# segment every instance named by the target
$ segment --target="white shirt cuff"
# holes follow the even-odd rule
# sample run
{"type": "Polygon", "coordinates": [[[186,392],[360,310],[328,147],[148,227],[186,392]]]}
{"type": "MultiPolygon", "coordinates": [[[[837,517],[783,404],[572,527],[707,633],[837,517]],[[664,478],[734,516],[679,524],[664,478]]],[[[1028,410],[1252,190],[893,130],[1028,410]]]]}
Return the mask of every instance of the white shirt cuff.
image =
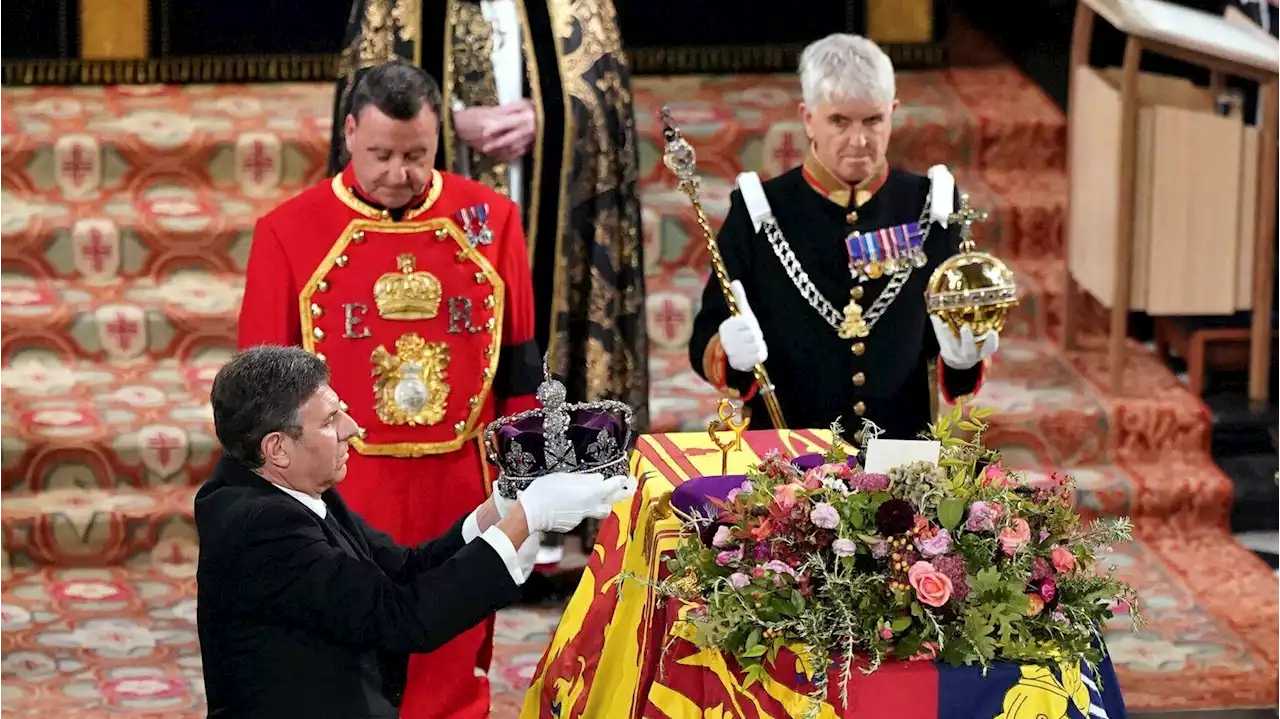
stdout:
{"type": "Polygon", "coordinates": [[[469,544],[475,539],[481,535],[481,533],[476,516],[476,511],[472,511],[466,518],[461,529],[461,534],[465,544],[469,544]]]}
{"type": "MultiPolygon", "coordinates": [[[[500,530],[497,526],[493,526],[480,535],[482,539],[489,543],[502,559],[508,570],[514,582],[518,586],[523,585],[528,578],[528,574],[521,568],[515,547],[505,533],[500,530]]],[[[525,541],[535,541],[533,535],[525,541]]]]}

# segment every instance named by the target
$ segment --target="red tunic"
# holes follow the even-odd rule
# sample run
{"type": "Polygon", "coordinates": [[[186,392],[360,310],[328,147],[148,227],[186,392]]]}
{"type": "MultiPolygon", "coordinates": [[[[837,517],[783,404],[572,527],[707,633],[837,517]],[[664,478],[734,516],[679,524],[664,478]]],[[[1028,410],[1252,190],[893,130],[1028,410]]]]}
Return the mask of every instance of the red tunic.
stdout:
{"type": "MultiPolygon", "coordinates": [[[[533,301],[527,250],[517,206],[483,185],[449,173],[434,172],[423,196],[401,211],[388,211],[364,200],[349,167],[342,174],[314,186],[261,218],[255,229],[239,323],[239,345],[300,345],[326,360],[332,371],[331,384],[360,428],[346,480],[337,487],[350,507],[401,544],[415,544],[440,534],[486,499],[493,479],[482,449],[482,431],[492,419],[537,406],[533,395],[541,378],[541,359],[535,343],[533,301]]],[[[432,654],[412,657],[402,713],[405,718],[486,716],[489,686],[475,669],[488,670],[492,625],[479,627],[432,654]]]]}

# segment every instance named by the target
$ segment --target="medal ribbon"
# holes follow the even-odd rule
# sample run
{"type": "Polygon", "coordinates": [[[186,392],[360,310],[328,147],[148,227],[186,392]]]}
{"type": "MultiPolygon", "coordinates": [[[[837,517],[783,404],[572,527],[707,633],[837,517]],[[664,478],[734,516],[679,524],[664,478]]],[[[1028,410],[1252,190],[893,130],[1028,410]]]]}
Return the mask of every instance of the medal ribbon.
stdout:
{"type": "Polygon", "coordinates": [[[854,232],[847,237],[846,246],[851,265],[856,269],[875,263],[882,263],[887,259],[898,261],[914,257],[923,251],[924,232],[918,222],[863,232],[854,232]]]}

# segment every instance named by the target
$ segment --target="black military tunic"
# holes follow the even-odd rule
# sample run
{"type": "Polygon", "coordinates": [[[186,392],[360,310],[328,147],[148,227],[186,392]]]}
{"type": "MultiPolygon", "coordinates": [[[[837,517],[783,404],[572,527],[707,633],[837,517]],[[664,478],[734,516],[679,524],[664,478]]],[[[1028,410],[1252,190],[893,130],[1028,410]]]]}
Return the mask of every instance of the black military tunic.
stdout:
{"type": "MultiPolygon", "coordinates": [[[[882,429],[886,438],[913,439],[931,423],[929,362],[938,357],[939,347],[923,301],[927,280],[937,266],[958,251],[958,225],[933,225],[925,242],[927,265],[913,270],[901,291],[865,339],[844,339],[801,294],[779,260],[764,232],[755,232],[740,192],[735,191],[718,241],[730,279],[741,280],[768,347],[767,368],[789,428],[825,428],[840,417],[848,440],[861,428],[864,416],[882,429]]],[[[841,182],[810,155],[804,166],[762,183],[778,225],[813,284],[840,313],[846,306],[856,283],[863,291],[858,301],[865,313],[890,281],[890,274],[857,284],[851,273],[845,239],[853,230],[866,231],[919,221],[930,187],[929,178],[892,168],[853,189],[841,182]]],[[[690,342],[690,358],[695,371],[731,396],[746,396],[753,429],[772,426],[752,374],[728,368],[717,328],[730,314],[714,273],[706,284],[690,342]]],[[[941,388],[948,399],[975,393],[983,375],[983,363],[965,372],[946,368],[939,359],[941,388]]]]}

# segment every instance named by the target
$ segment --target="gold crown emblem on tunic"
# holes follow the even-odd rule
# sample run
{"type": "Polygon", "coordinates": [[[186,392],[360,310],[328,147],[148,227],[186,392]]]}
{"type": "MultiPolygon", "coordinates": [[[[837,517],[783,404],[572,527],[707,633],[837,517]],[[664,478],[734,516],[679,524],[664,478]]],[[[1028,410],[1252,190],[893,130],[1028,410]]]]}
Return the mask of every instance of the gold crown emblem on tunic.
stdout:
{"type": "Polygon", "coordinates": [[[411,252],[398,255],[398,272],[388,272],[379,277],[374,286],[374,298],[380,315],[386,319],[399,320],[410,320],[431,319],[437,317],[442,296],[442,287],[438,278],[428,272],[415,270],[416,258],[411,252]]]}
{"type": "Polygon", "coordinates": [[[971,209],[968,194],[961,194],[959,211],[951,215],[950,220],[961,224],[961,238],[960,251],[937,268],[930,278],[926,289],[926,304],[929,312],[938,316],[958,335],[961,328],[968,325],[976,338],[991,330],[1002,332],[1008,311],[1018,304],[1016,283],[1012,272],[1004,262],[988,253],[976,251],[972,233],[973,222],[987,220],[987,213],[971,209]]]}

